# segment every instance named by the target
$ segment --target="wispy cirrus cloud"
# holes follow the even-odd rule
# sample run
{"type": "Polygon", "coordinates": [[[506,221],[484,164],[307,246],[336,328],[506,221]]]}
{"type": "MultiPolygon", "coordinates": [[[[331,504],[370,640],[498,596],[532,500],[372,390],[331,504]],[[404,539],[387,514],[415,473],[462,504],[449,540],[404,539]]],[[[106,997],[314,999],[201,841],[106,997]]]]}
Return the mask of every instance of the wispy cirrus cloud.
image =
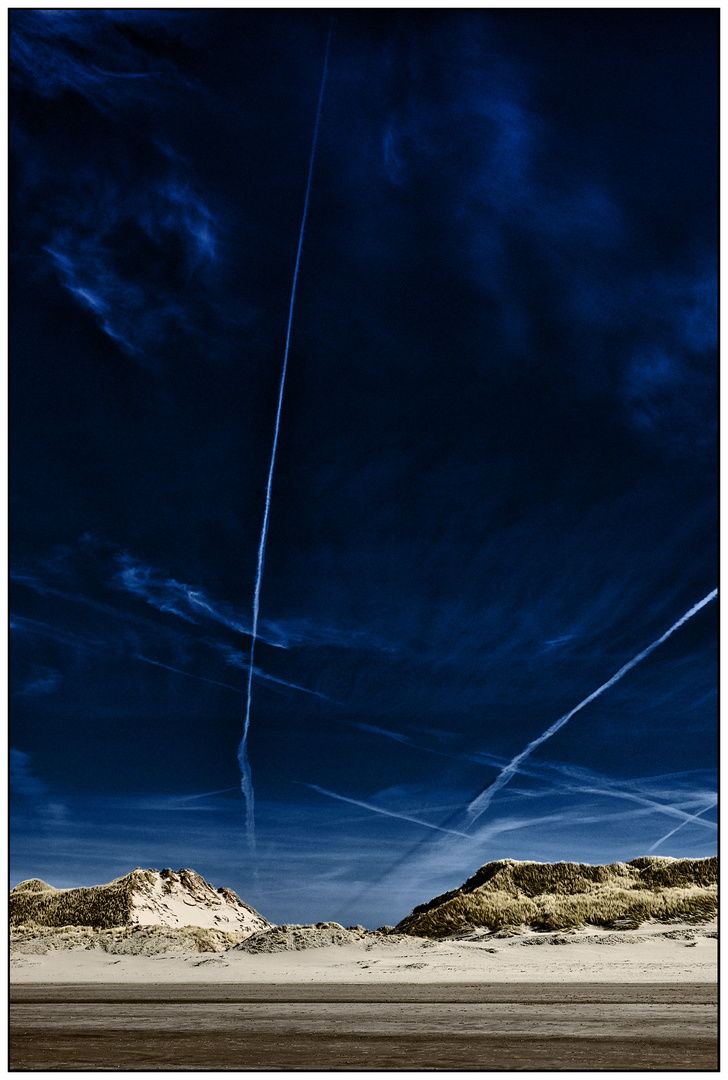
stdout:
{"type": "Polygon", "coordinates": [[[56,220],[47,222],[51,235],[44,247],[62,284],[75,301],[91,313],[103,331],[125,352],[134,356],[156,355],[179,332],[196,337],[205,306],[213,305],[214,268],[220,257],[219,222],[190,176],[184,174],[179,160],[133,189],[119,184],[114,178],[93,173],[80,177],[64,199],[56,200],[56,220]],[[128,256],[129,243],[143,256],[131,262],[128,256]]]}
{"type": "Polygon", "coordinates": [[[73,303],[85,311],[121,352],[156,371],[161,361],[172,362],[181,335],[201,359],[217,358],[227,347],[228,334],[246,324],[250,315],[244,304],[226,305],[219,300],[227,263],[224,238],[230,232],[227,211],[217,195],[200,180],[189,160],[171,144],[151,102],[163,113],[180,109],[185,94],[195,103],[201,93],[168,57],[172,50],[155,47],[190,34],[190,18],[171,11],[18,11],[10,16],[11,85],[44,101],[73,94],[105,117],[105,155],[74,154],[74,138],[86,138],[70,124],[65,142],[47,159],[47,147],[34,141],[32,125],[23,125],[17,115],[12,146],[23,147],[24,182],[18,196],[26,200],[28,212],[23,252],[37,268],[40,252],[48,272],[55,275],[73,303]],[[145,164],[135,167],[137,155],[145,164]]]}
{"type": "Polygon", "coordinates": [[[667,452],[670,457],[701,456],[711,453],[715,445],[718,419],[716,398],[718,325],[718,285],[716,268],[706,264],[692,271],[656,276],[646,283],[641,301],[640,312],[646,323],[641,336],[642,342],[632,353],[625,365],[621,388],[629,421],[648,443],[667,452]]]}
{"type": "Polygon", "coordinates": [[[717,827],[715,823],[704,819],[692,811],[704,805],[706,798],[710,799],[712,794],[709,786],[675,782],[669,785],[659,776],[638,781],[620,780],[598,776],[583,769],[560,765],[556,768],[559,774],[567,778],[560,789],[577,794],[588,794],[629,801],[647,808],[653,812],[680,819],[683,824],[696,824],[715,832],[717,827]]]}
{"type": "MultiPolygon", "coordinates": [[[[701,820],[699,816],[690,812],[691,807],[701,807],[709,793],[704,784],[690,783],[691,773],[665,777],[657,776],[633,780],[614,779],[586,769],[549,761],[544,762],[528,761],[519,763],[517,772],[519,776],[538,781],[543,785],[540,790],[518,789],[517,798],[551,797],[554,793],[592,795],[631,801],[649,809],[653,812],[679,818],[684,823],[697,823],[715,831],[714,823],[701,820]]],[[[417,750],[435,754],[452,760],[486,765],[500,771],[509,763],[506,758],[483,751],[457,751],[428,746],[406,734],[357,721],[344,721],[347,725],[394,741],[417,750]]]]}
{"type": "MultiPolygon", "coordinates": [[[[214,647],[224,655],[226,663],[245,671],[250,671],[249,655],[232,648],[221,642],[215,642],[214,647]]],[[[257,667],[253,667],[253,677],[275,684],[304,692],[328,701],[332,700],[328,695],[264,673],[257,667]]]]}
{"type": "Polygon", "coordinates": [[[29,636],[38,635],[70,647],[75,650],[94,650],[104,645],[105,641],[98,637],[92,638],[44,621],[25,617],[11,612],[9,623],[10,631],[29,636]]]}
{"type": "Polygon", "coordinates": [[[58,690],[64,680],[60,672],[52,668],[37,665],[33,665],[32,675],[22,690],[15,691],[16,696],[32,696],[51,694],[58,690]]]}
{"type": "MultiPolygon", "coordinates": [[[[127,657],[244,696],[244,688],[225,678],[225,670],[250,671],[249,652],[210,628],[217,626],[238,636],[250,636],[250,620],[227,602],[211,597],[203,588],[184,584],[161,569],[86,536],[77,549],[67,546],[35,565],[28,564],[9,573],[13,585],[29,591],[54,603],[57,622],[12,616],[11,630],[29,639],[40,636],[70,649],[74,657],[101,651],[108,656],[127,657]],[[124,594],[143,601],[149,617],[121,599],[124,594]],[[88,616],[68,618],[69,606],[88,612],[88,616]],[[153,611],[176,617],[181,623],[154,618],[153,611]],[[83,630],[89,621],[93,626],[93,637],[83,630]],[[97,597],[86,595],[84,589],[91,589],[97,597]]],[[[304,693],[330,702],[333,698],[317,689],[255,666],[252,678],[271,687],[304,693]]],[[[22,688],[15,693],[26,696],[54,690],[64,676],[58,671],[52,677],[32,660],[22,688]]],[[[263,624],[261,640],[284,651],[288,643],[285,633],[263,624]]]]}
{"type": "Polygon", "coordinates": [[[21,797],[25,812],[32,816],[52,822],[61,820],[65,817],[66,809],[64,802],[54,798],[48,785],[40,777],[35,770],[32,755],[11,746],[9,750],[9,795],[21,797]]]}
{"type": "MultiPolygon", "coordinates": [[[[239,634],[250,636],[252,629],[252,616],[239,611],[226,602],[212,597],[201,587],[180,582],[167,575],[164,571],[122,551],[115,556],[117,569],[112,578],[114,586],[142,599],[159,610],[173,614],[188,622],[201,624],[208,620],[218,623],[239,634]]],[[[312,619],[298,616],[284,619],[260,619],[258,638],[267,644],[282,649],[301,647],[328,647],[396,652],[396,648],[375,635],[356,628],[321,625],[312,619]]],[[[226,662],[239,667],[245,665],[244,653],[216,642],[216,647],[225,653],[226,662]]]]}
{"type": "Polygon", "coordinates": [[[597,165],[574,160],[568,144],[568,123],[555,126],[540,98],[539,65],[523,67],[498,46],[497,32],[483,19],[466,15],[447,39],[447,50],[460,58],[443,79],[438,57],[441,44],[433,40],[427,57],[412,43],[412,72],[407,93],[382,124],[379,149],[382,171],[393,187],[428,197],[431,215],[446,232],[474,286],[487,297],[496,313],[493,324],[499,347],[484,349],[483,363],[505,351],[519,367],[527,356],[543,354],[543,321],[559,326],[559,366],[588,397],[609,398],[642,440],[669,459],[704,458],[714,451],[716,435],[717,325],[717,275],[709,243],[663,256],[641,237],[620,177],[597,165]],[[524,291],[523,272],[550,283],[547,311],[537,289],[524,291]],[[432,96],[431,75],[438,71],[438,97],[432,96]],[[479,59],[489,56],[487,73],[479,59]]]}
{"type": "MultiPolygon", "coordinates": [[[[147,603],[161,611],[171,613],[190,623],[198,623],[206,619],[219,623],[236,632],[247,636],[251,635],[251,617],[240,614],[224,602],[214,600],[208,596],[202,588],[190,586],[164,574],[161,570],[132,557],[127,552],[116,555],[117,570],[112,579],[115,586],[142,599],[147,603]]],[[[287,643],[274,631],[270,633],[265,622],[259,637],[268,644],[280,648],[287,648],[287,643]]]]}
{"type": "Polygon", "coordinates": [[[275,619],[268,622],[269,629],[275,631],[289,649],[298,646],[372,650],[378,652],[395,654],[400,651],[400,646],[374,631],[355,626],[328,625],[305,616],[296,615],[284,619],[275,619]]]}
{"type": "MultiPolygon", "coordinates": [[[[141,23],[161,25],[162,20],[151,12],[132,12],[101,10],[14,10],[10,23],[11,79],[16,83],[31,89],[48,100],[69,92],[79,94],[103,114],[112,113],[138,99],[143,92],[137,82],[164,78],[179,82],[180,74],[167,58],[153,57],[124,33],[124,26],[141,23]]],[[[164,21],[165,29],[174,25],[173,17],[164,21]]]]}

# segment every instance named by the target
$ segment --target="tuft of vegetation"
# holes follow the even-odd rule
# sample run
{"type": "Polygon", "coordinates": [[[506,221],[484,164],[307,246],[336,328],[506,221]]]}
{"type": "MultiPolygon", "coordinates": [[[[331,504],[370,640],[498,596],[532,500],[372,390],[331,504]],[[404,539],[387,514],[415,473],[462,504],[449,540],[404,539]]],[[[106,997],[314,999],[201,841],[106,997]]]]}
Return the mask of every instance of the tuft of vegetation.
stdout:
{"type": "Polygon", "coordinates": [[[565,930],[591,924],[612,929],[635,929],[648,919],[664,922],[679,920],[700,922],[717,915],[718,859],[673,859],[662,857],[643,857],[628,862],[593,866],[588,864],[517,862],[509,859],[487,864],[460,887],[419,906],[395,928],[397,932],[426,937],[443,937],[470,927],[485,927],[494,932],[513,933],[520,927],[544,931],[565,930]]]}
{"type": "Polygon", "coordinates": [[[54,887],[39,879],[35,878],[19,883],[12,892],[16,893],[21,892],[35,893],[47,891],[55,892],[54,887]]]}
{"type": "Polygon", "coordinates": [[[241,943],[246,935],[242,932],[232,932],[189,926],[176,928],[157,925],[129,926],[100,929],[89,926],[52,926],[29,923],[11,928],[10,943],[11,955],[24,954],[41,954],[58,950],[99,948],[112,955],[155,955],[180,952],[219,953],[241,943]]]}

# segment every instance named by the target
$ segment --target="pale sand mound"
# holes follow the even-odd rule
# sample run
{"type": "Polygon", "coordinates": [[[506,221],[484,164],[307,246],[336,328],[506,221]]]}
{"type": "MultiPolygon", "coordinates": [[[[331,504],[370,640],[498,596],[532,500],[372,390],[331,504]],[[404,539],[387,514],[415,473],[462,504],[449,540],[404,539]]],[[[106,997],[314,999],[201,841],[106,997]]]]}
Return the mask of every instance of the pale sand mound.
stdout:
{"type": "Polygon", "coordinates": [[[308,983],[589,982],[714,982],[717,977],[717,935],[715,922],[701,925],[648,923],[636,931],[617,932],[590,930],[544,934],[530,932],[507,937],[475,932],[465,940],[429,940],[398,936],[386,937],[354,928],[347,931],[333,923],[321,926],[278,928],[289,940],[270,939],[267,952],[232,947],[223,952],[181,951],[179,941],[154,955],[122,955],[97,947],[63,948],[40,954],[11,948],[11,981],[19,983],[108,982],[308,983]],[[350,935],[358,940],[300,948],[300,940],[326,928],[326,933],[350,935]]]}
{"type": "Polygon", "coordinates": [[[385,935],[378,931],[370,931],[360,926],[345,928],[337,923],[330,922],[306,925],[284,925],[252,935],[240,943],[233,946],[233,950],[254,953],[270,953],[296,951],[314,948],[321,948],[333,945],[348,945],[365,942],[386,947],[409,941],[408,935],[385,935]]]}
{"type": "Polygon", "coordinates": [[[175,928],[164,926],[136,926],[97,930],[93,928],[68,926],[57,928],[32,924],[11,929],[10,948],[11,956],[48,954],[53,952],[98,949],[114,955],[147,956],[175,953],[184,954],[195,953],[222,952],[239,943],[246,936],[245,932],[233,933],[195,926],[175,928]]]}

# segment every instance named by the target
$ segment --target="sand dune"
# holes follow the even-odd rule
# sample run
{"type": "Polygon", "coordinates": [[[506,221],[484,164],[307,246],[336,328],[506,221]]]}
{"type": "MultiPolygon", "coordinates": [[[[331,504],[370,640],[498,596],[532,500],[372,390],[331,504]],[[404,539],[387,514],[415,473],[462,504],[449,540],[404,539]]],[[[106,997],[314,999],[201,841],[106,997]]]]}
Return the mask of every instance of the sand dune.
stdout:
{"type": "Polygon", "coordinates": [[[11,947],[11,982],[16,983],[171,983],[175,982],[260,983],[364,983],[609,982],[714,982],[717,977],[717,930],[715,921],[698,925],[687,923],[645,923],[639,930],[609,931],[592,928],[570,932],[543,933],[529,932],[503,938],[489,933],[474,933],[466,940],[438,940],[368,935],[357,942],[266,952],[229,948],[221,952],[199,952],[170,939],[156,955],[129,955],[105,951],[98,947],[33,951],[32,942],[11,947]]]}

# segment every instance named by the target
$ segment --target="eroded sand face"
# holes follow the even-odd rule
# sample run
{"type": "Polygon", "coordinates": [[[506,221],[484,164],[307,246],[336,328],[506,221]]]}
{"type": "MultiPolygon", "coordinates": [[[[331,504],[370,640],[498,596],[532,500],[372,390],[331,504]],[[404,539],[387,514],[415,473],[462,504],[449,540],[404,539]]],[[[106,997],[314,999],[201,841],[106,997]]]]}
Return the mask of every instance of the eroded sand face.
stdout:
{"type": "Polygon", "coordinates": [[[313,982],[342,983],[613,982],[617,983],[712,982],[717,979],[717,931],[714,923],[699,926],[651,924],[634,931],[609,932],[592,929],[569,933],[542,934],[530,933],[504,939],[485,934],[466,941],[386,940],[284,952],[252,954],[236,950],[219,953],[176,952],[153,956],[119,956],[95,949],[11,955],[11,983],[120,983],[129,982],[300,983],[313,982]]]}

